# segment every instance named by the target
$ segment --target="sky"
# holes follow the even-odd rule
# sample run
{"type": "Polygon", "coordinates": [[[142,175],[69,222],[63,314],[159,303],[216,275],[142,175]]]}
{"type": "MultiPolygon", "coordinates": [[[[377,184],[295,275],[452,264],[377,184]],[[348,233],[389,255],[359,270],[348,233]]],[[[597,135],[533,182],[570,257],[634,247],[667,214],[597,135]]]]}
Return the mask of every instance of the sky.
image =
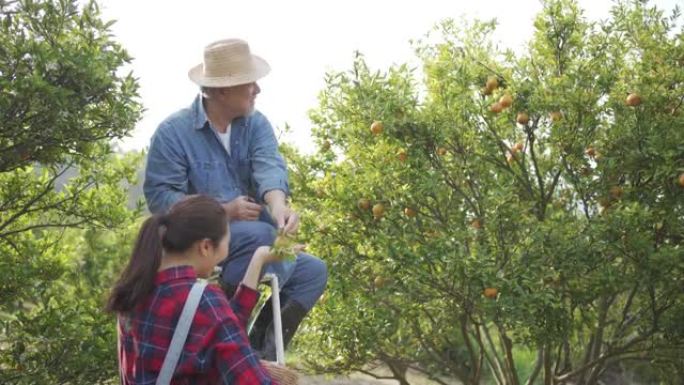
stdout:
{"type": "MultiPolygon", "coordinates": [[[[252,0],[248,1],[218,0],[100,0],[103,19],[117,21],[112,27],[113,34],[134,59],[130,68],[139,80],[141,100],[146,110],[130,138],[126,138],[118,145],[124,150],[140,150],[146,148],[158,124],[171,113],[190,104],[199,90],[187,77],[188,69],[201,62],[203,47],[215,40],[235,37],[248,41],[252,52],[264,58],[272,67],[271,73],[259,81],[262,92],[257,98],[257,108],[269,118],[281,140],[293,144],[306,153],[316,149],[309,135],[311,126],[307,112],[317,106],[317,96],[324,86],[325,72],[350,70],[355,50],[362,52],[371,68],[383,70],[396,63],[418,64],[409,41],[422,38],[437,22],[446,18],[495,20],[499,23],[494,38],[502,48],[522,49],[533,33],[533,18],[542,9],[540,0],[422,0],[418,1],[388,0],[252,0]],[[280,132],[286,123],[293,129],[288,133],[280,132]]],[[[588,20],[608,19],[611,2],[607,0],[578,0],[588,20]]],[[[669,12],[684,0],[656,0],[652,3],[669,12]]]]}

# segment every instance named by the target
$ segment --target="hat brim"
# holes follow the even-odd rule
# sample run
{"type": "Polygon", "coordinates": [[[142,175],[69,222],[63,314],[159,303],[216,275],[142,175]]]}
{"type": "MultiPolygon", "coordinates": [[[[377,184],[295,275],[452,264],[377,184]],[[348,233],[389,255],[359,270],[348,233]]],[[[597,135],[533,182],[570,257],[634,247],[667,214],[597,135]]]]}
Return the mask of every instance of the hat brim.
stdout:
{"type": "Polygon", "coordinates": [[[252,55],[252,67],[248,73],[237,74],[223,77],[205,77],[202,62],[189,70],[188,75],[191,81],[202,87],[210,87],[215,88],[236,86],[254,82],[262,78],[270,72],[270,65],[263,59],[256,55],[252,55]]]}

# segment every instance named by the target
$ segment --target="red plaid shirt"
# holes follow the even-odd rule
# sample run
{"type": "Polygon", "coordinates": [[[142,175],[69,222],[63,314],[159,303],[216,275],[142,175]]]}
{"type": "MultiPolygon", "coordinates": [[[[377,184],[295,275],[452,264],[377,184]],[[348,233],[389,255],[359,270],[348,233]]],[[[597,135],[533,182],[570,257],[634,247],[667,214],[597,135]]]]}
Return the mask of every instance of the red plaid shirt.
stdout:
{"type": "MultiPolygon", "coordinates": [[[[275,384],[266,370],[260,365],[258,357],[251,348],[245,331],[248,318],[259,298],[258,292],[241,285],[230,303],[221,289],[214,285],[207,285],[194,318],[171,384],[275,384]]],[[[193,267],[183,266],[166,269],[158,273],[155,279],[156,287],[149,297],[128,314],[120,314],[118,319],[119,339],[119,360],[123,385],[154,384],[163,362],[187,296],[197,277],[193,267]]]]}

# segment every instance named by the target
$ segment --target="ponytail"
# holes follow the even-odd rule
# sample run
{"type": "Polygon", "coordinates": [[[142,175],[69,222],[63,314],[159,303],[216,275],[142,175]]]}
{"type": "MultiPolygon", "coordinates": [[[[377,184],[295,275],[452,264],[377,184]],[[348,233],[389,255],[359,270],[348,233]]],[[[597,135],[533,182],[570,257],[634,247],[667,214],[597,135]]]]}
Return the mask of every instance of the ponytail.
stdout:
{"type": "Polygon", "coordinates": [[[166,228],[165,218],[158,215],[153,215],[144,222],[138,236],[129,262],[112,290],[105,309],[109,312],[129,312],[154,289],[154,280],[161,263],[162,253],[162,236],[166,228]]]}
{"type": "Polygon", "coordinates": [[[196,242],[203,239],[210,239],[216,246],[227,235],[228,229],[227,225],[228,219],[225,211],[221,204],[211,197],[199,195],[194,195],[185,198],[174,204],[165,215],[153,215],[144,222],[140,231],[129,262],[112,290],[105,309],[110,312],[126,313],[131,311],[155,289],[155,278],[161,264],[162,250],[171,253],[181,253],[186,251],[196,242]]]}

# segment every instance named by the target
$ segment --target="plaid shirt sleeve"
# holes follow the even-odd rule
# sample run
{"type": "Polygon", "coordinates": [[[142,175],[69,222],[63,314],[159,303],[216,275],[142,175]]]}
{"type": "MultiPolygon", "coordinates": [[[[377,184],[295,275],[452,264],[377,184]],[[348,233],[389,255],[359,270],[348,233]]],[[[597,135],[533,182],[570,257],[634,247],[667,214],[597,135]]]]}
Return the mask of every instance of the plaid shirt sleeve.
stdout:
{"type": "Polygon", "coordinates": [[[259,292],[244,285],[241,283],[230,302],[231,307],[234,313],[238,318],[241,327],[246,330],[247,326],[247,323],[252,312],[257,303],[260,296],[259,292]]]}
{"type": "Polygon", "coordinates": [[[259,358],[251,348],[245,332],[245,326],[251,312],[260,297],[258,292],[245,286],[241,285],[230,303],[234,313],[238,320],[238,324],[228,318],[216,325],[210,333],[215,341],[215,365],[219,371],[220,384],[250,385],[257,384],[276,384],[267,371],[259,362],[259,358]]]}

